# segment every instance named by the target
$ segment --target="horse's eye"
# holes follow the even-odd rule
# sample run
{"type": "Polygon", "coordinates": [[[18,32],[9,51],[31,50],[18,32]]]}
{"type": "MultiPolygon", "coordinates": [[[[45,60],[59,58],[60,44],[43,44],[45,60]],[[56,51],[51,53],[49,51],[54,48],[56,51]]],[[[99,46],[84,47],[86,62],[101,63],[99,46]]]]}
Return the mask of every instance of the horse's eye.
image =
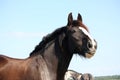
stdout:
{"type": "Polygon", "coordinates": [[[71,33],[75,33],[77,31],[73,30],[72,29],[71,33]]]}

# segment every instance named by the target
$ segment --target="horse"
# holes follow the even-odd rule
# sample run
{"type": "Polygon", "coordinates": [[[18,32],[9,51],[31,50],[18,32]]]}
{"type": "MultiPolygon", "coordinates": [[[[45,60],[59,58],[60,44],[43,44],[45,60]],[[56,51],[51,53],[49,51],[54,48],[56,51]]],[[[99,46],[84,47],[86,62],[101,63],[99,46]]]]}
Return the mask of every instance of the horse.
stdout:
{"type": "Polygon", "coordinates": [[[64,80],[64,78],[65,72],[66,72],[70,62],[73,55],[74,54],[79,54],[79,55],[84,57],[85,58],[91,58],[96,53],[97,47],[97,42],[91,36],[88,29],[82,22],[82,17],[79,12],[76,20],[73,19],[72,13],[69,13],[68,17],[68,21],[66,26],[61,27],[57,29],[51,33],[45,36],[41,41],[30,54],[29,57],[28,57],[24,59],[18,59],[9,57],[2,55],[0,57],[0,80],[64,80]]]}
{"type": "Polygon", "coordinates": [[[79,73],[75,71],[71,70],[67,70],[64,77],[64,80],[81,80],[82,73],[79,73]]]}
{"type": "Polygon", "coordinates": [[[64,80],[94,80],[94,76],[93,78],[92,74],[88,73],[84,73],[84,74],[76,72],[77,71],[71,70],[67,70],[66,74],[65,72],[64,80]]]}
{"type": "Polygon", "coordinates": [[[88,73],[86,73],[81,76],[81,80],[94,80],[94,76],[93,78],[92,74],[88,73]]]}

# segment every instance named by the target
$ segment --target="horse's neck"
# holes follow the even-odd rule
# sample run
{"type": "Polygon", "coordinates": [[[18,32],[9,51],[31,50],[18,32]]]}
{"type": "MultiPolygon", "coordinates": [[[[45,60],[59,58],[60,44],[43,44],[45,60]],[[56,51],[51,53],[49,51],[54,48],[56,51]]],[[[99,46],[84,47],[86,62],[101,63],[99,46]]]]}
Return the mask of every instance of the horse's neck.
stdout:
{"type": "Polygon", "coordinates": [[[53,40],[52,42],[48,43],[47,47],[45,49],[42,54],[41,54],[43,58],[46,65],[47,70],[46,68],[47,72],[48,70],[48,76],[47,77],[51,79],[49,80],[64,80],[64,75],[67,70],[68,67],[71,59],[72,58],[72,54],[71,54],[66,51],[63,51],[66,49],[62,49],[64,48],[58,44],[58,40],[53,40]]]}
{"type": "Polygon", "coordinates": [[[51,80],[56,80],[57,74],[56,76],[57,72],[56,74],[57,71],[58,61],[57,55],[56,57],[55,53],[56,55],[55,51],[54,47],[55,49],[55,43],[52,42],[49,46],[44,52],[43,54],[43,58],[44,58],[50,74],[51,75],[49,76],[54,78],[51,80]]]}
{"type": "MultiPolygon", "coordinates": [[[[62,46],[58,44],[58,40],[57,40],[49,46],[45,51],[44,55],[43,55],[47,64],[47,65],[49,69],[49,71],[51,76],[56,77],[56,80],[64,80],[64,76],[66,71],[67,71],[70,61],[72,57],[72,53],[71,55],[68,51],[63,51],[68,49],[63,49],[63,47],[62,46]]],[[[66,44],[66,42],[63,43],[66,44]]],[[[66,46],[65,44],[64,46],[66,46]]]]}
{"type": "Polygon", "coordinates": [[[63,37],[61,36],[60,36],[55,40],[54,41],[54,42],[45,50],[44,55],[43,55],[45,59],[50,72],[50,73],[54,73],[50,75],[58,78],[55,79],[58,80],[64,80],[64,76],[66,71],[67,71],[70,61],[73,55],[74,54],[70,54],[68,51],[67,47],[68,47],[66,43],[67,43],[66,40],[62,40],[64,41],[62,43],[65,45],[60,45],[59,39],[63,37]]]}
{"type": "Polygon", "coordinates": [[[60,36],[55,40],[54,41],[45,51],[43,56],[44,56],[45,59],[50,72],[51,76],[53,76],[51,73],[55,74],[54,75],[55,78],[56,76],[56,80],[64,80],[64,76],[66,71],[67,71],[70,61],[73,55],[74,54],[70,54],[67,48],[68,47],[66,43],[67,43],[66,40],[63,40],[63,45],[60,45],[59,39],[62,38],[62,35],[60,36]]]}

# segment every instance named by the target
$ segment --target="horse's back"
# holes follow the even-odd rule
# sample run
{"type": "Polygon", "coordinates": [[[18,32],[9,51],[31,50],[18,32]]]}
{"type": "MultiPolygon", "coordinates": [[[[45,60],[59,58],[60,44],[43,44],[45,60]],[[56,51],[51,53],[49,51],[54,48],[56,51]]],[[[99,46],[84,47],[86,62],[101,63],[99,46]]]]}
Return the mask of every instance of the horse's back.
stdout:
{"type": "Polygon", "coordinates": [[[23,73],[24,75],[24,71],[26,68],[27,62],[27,58],[26,60],[24,59],[19,59],[8,57],[9,56],[0,55],[0,80],[26,80],[19,77],[22,77],[23,73]]]}
{"type": "Polygon", "coordinates": [[[0,55],[0,68],[4,66],[4,65],[8,63],[8,57],[3,55],[0,55]]]}

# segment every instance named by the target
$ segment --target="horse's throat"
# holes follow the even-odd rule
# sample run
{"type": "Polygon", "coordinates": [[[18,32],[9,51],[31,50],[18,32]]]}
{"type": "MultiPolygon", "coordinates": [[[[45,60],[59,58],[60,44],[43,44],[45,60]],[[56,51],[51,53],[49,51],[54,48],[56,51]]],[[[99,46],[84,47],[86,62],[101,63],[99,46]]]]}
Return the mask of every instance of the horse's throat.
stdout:
{"type": "Polygon", "coordinates": [[[69,53],[67,42],[65,38],[64,37],[63,42],[57,42],[60,40],[56,40],[55,50],[57,54],[56,54],[58,58],[58,62],[57,73],[57,80],[64,80],[64,77],[65,73],[67,70],[69,66],[70,61],[73,55],[74,54],[70,54],[70,51],[69,53]]]}
{"type": "Polygon", "coordinates": [[[64,77],[65,73],[67,70],[69,66],[71,58],[72,58],[72,54],[71,56],[66,56],[60,60],[59,60],[57,72],[58,77],[57,75],[57,80],[64,80],[64,77]]]}

